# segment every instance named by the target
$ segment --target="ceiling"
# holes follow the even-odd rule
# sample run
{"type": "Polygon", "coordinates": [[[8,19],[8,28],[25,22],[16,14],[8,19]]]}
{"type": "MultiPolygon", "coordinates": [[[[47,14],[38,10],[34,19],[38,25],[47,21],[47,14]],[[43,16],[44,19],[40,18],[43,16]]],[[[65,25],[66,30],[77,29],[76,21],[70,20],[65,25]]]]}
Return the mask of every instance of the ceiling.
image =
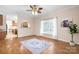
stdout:
{"type": "MultiPolygon", "coordinates": [[[[13,14],[23,14],[27,15],[31,17],[35,17],[35,15],[32,15],[31,11],[25,11],[31,8],[27,5],[0,5],[0,10],[4,12],[4,13],[13,14]]],[[[54,11],[60,10],[66,8],[72,7],[72,5],[40,5],[38,6],[43,8],[42,13],[37,15],[38,16],[42,16],[48,14],[52,13],[50,12],[56,12],[54,11]]]]}

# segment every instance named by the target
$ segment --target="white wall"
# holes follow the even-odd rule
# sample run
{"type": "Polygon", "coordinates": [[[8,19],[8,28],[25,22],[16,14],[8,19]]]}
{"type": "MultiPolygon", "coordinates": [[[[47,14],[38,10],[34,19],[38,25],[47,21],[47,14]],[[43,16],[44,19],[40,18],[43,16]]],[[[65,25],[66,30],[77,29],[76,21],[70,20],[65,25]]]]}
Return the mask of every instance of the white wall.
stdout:
{"type": "Polygon", "coordinates": [[[33,35],[33,30],[32,32],[33,26],[33,20],[31,18],[24,14],[19,14],[18,17],[18,37],[22,37],[30,35],[33,35]],[[20,25],[25,21],[27,21],[30,27],[28,28],[24,28],[20,25]]]}
{"type": "MultiPolygon", "coordinates": [[[[71,36],[69,32],[68,28],[65,28],[61,27],[61,23],[64,19],[68,18],[68,20],[74,19],[73,20],[73,22],[77,24],[79,27],[79,7],[70,7],[72,8],[62,9],[60,10],[52,13],[51,11],[51,14],[48,16],[42,16],[38,18],[39,17],[36,18],[37,22],[36,23],[36,28],[35,26],[36,30],[36,35],[40,35],[40,21],[44,19],[48,19],[51,18],[49,19],[56,17],[57,17],[58,23],[58,40],[69,42],[71,40],[71,36]]],[[[74,35],[74,39],[76,43],[79,43],[79,33],[74,35]]]]}

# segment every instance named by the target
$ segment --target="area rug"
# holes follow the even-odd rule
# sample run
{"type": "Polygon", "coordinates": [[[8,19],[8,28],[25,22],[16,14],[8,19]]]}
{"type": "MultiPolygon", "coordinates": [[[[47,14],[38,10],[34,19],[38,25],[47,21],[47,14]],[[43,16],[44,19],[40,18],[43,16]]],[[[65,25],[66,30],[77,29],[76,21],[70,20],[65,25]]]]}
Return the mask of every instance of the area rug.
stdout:
{"type": "Polygon", "coordinates": [[[34,54],[40,54],[41,53],[50,46],[48,42],[44,41],[34,38],[27,40],[25,40],[21,42],[23,46],[34,54]]]}

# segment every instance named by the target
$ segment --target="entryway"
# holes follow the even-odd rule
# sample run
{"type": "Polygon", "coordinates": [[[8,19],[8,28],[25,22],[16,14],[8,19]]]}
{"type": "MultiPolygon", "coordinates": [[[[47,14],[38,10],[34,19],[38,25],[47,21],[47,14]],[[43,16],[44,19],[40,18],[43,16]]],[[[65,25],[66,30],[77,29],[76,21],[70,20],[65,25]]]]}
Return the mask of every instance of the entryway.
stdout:
{"type": "Polygon", "coordinates": [[[7,32],[6,39],[17,37],[18,37],[18,33],[16,32],[18,32],[17,27],[17,16],[11,15],[7,15],[6,18],[6,32],[7,30],[6,34],[7,32]]]}

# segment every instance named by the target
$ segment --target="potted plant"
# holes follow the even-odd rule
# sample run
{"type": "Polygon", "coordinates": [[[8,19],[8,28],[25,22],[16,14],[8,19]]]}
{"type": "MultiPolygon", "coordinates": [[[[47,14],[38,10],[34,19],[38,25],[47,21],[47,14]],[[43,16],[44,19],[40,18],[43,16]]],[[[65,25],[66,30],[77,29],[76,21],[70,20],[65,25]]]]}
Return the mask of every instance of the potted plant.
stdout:
{"type": "Polygon", "coordinates": [[[72,40],[70,42],[70,46],[75,46],[75,43],[73,37],[75,33],[78,33],[78,25],[77,24],[73,24],[73,23],[69,25],[69,29],[71,36],[72,40]]]}

